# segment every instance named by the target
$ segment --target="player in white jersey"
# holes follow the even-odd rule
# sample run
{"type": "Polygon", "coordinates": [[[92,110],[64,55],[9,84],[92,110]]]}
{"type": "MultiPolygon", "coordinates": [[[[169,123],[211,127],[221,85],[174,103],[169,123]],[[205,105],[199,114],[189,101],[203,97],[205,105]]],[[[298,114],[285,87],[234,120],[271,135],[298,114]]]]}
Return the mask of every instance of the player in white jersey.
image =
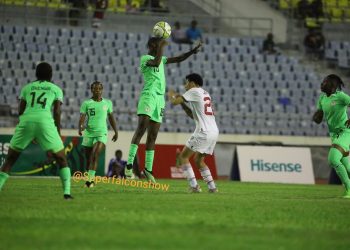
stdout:
{"type": "Polygon", "coordinates": [[[170,90],[168,94],[170,100],[173,105],[177,105],[180,104],[188,116],[195,120],[196,128],[178,157],[181,166],[189,182],[191,192],[201,192],[201,189],[197,182],[191,165],[189,160],[193,154],[194,156],[195,162],[204,180],[207,184],[210,192],[218,192],[210,171],[204,160],[207,154],[212,154],[218,137],[219,131],[215,121],[214,113],[211,104],[211,98],[208,92],[202,88],[203,82],[202,77],[197,74],[193,73],[186,76],[185,85],[186,92],[182,95],[170,90]],[[190,106],[190,109],[186,104],[187,102],[190,106]]]}

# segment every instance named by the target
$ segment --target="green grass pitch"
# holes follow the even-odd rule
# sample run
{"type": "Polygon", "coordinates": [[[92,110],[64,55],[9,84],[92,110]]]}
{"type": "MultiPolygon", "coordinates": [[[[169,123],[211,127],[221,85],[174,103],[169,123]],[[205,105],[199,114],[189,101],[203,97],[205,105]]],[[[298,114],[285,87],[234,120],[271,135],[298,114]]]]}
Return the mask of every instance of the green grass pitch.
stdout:
{"type": "Polygon", "coordinates": [[[93,189],[83,188],[83,182],[72,182],[72,193],[75,199],[71,201],[63,200],[59,179],[17,178],[10,178],[0,193],[0,249],[299,249],[350,249],[350,200],[340,198],[344,189],[339,186],[317,185],[293,185],[246,183],[226,181],[218,181],[219,193],[207,194],[204,182],[200,182],[204,192],[199,194],[188,194],[185,180],[160,180],[160,183],[166,183],[170,185],[168,192],[136,188],[112,184],[99,184],[93,189]]]}

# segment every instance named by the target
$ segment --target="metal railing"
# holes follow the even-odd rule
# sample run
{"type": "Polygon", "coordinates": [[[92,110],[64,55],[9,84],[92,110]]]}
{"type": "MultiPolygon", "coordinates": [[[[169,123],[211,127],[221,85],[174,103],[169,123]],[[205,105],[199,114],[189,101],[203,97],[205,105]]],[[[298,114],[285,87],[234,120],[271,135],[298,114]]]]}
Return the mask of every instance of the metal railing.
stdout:
{"type": "Polygon", "coordinates": [[[199,6],[213,15],[217,16],[221,15],[222,11],[222,5],[221,0],[191,0],[191,1],[199,6]]]}

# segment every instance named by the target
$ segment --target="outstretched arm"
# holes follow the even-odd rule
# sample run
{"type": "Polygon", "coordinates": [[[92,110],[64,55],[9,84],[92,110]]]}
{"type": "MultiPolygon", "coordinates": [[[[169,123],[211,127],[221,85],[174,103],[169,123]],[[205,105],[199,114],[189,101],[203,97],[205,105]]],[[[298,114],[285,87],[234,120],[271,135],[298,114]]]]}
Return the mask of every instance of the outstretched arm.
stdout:
{"type": "Polygon", "coordinates": [[[159,66],[162,59],[163,54],[163,50],[166,45],[168,44],[166,40],[165,41],[164,39],[160,41],[158,46],[157,51],[156,57],[152,60],[147,61],[146,65],[150,67],[157,67],[159,66]]]}
{"type": "Polygon", "coordinates": [[[54,100],[53,116],[55,124],[55,125],[57,128],[59,134],[60,136],[60,128],[61,112],[61,103],[62,105],[61,101],[57,100],[55,102],[54,100]]]}
{"type": "Polygon", "coordinates": [[[317,110],[314,114],[312,120],[313,118],[313,120],[315,123],[320,124],[322,122],[324,113],[323,112],[322,110],[317,110]]]}
{"type": "Polygon", "coordinates": [[[193,114],[190,108],[189,108],[184,102],[180,104],[183,109],[187,115],[188,116],[192,119],[193,119],[193,114]]]}
{"type": "Polygon", "coordinates": [[[114,142],[118,139],[118,132],[115,117],[114,119],[113,113],[109,113],[108,115],[108,119],[110,124],[112,127],[114,131],[114,135],[112,139],[113,143],[114,142]]]}
{"type": "Polygon", "coordinates": [[[168,93],[168,96],[170,101],[173,105],[177,105],[180,104],[183,109],[188,116],[192,119],[193,119],[193,114],[191,110],[185,103],[185,99],[180,95],[172,90],[171,89],[168,93]]]}
{"type": "Polygon", "coordinates": [[[197,46],[188,52],[185,53],[179,56],[170,58],[167,58],[167,62],[165,63],[169,64],[174,63],[179,63],[185,60],[192,55],[197,53],[202,45],[201,41],[197,46]]]}
{"type": "Polygon", "coordinates": [[[81,137],[82,135],[82,131],[85,129],[84,126],[86,115],[87,114],[81,113],[79,121],[78,129],[79,127],[78,133],[81,137]]]}

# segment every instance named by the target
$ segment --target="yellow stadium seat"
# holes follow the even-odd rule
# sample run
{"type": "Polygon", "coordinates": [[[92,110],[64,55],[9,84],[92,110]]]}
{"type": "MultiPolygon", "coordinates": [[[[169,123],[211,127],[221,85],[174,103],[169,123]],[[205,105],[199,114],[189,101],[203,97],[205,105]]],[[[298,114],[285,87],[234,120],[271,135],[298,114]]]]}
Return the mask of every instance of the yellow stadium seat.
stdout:
{"type": "Polygon", "coordinates": [[[336,7],[337,5],[337,0],[325,0],[324,2],[323,0],[323,5],[327,8],[336,7]]]}
{"type": "Polygon", "coordinates": [[[347,0],[338,0],[338,7],[341,8],[348,8],[350,5],[349,6],[349,1],[347,0]]]}
{"type": "Polygon", "coordinates": [[[290,3],[292,8],[296,8],[300,0],[291,0],[289,1],[290,3]]]}
{"type": "Polygon", "coordinates": [[[343,16],[343,10],[339,8],[331,8],[331,18],[336,18],[341,19],[343,16]]]}
{"type": "Polygon", "coordinates": [[[15,5],[20,5],[18,6],[25,5],[25,1],[21,0],[16,0],[14,1],[13,1],[15,5]]]}
{"type": "Polygon", "coordinates": [[[279,0],[279,8],[282,9],[289,9],[291,6],[291,4],[289,0],[279,0]]]}
{"type": "Polygon", "coordinates": [[[350,9],[349,8],[345,10],[344,11],[344,16],[348,19],[350,19],[350,9]]]}
{"type": "Polygon", "coordinates": [[[308,28],[315,28],[319,27],[319,25],[317,21],[317,19],[313,18],[307,18],[305,19],[306,25],[308,28]]]}

